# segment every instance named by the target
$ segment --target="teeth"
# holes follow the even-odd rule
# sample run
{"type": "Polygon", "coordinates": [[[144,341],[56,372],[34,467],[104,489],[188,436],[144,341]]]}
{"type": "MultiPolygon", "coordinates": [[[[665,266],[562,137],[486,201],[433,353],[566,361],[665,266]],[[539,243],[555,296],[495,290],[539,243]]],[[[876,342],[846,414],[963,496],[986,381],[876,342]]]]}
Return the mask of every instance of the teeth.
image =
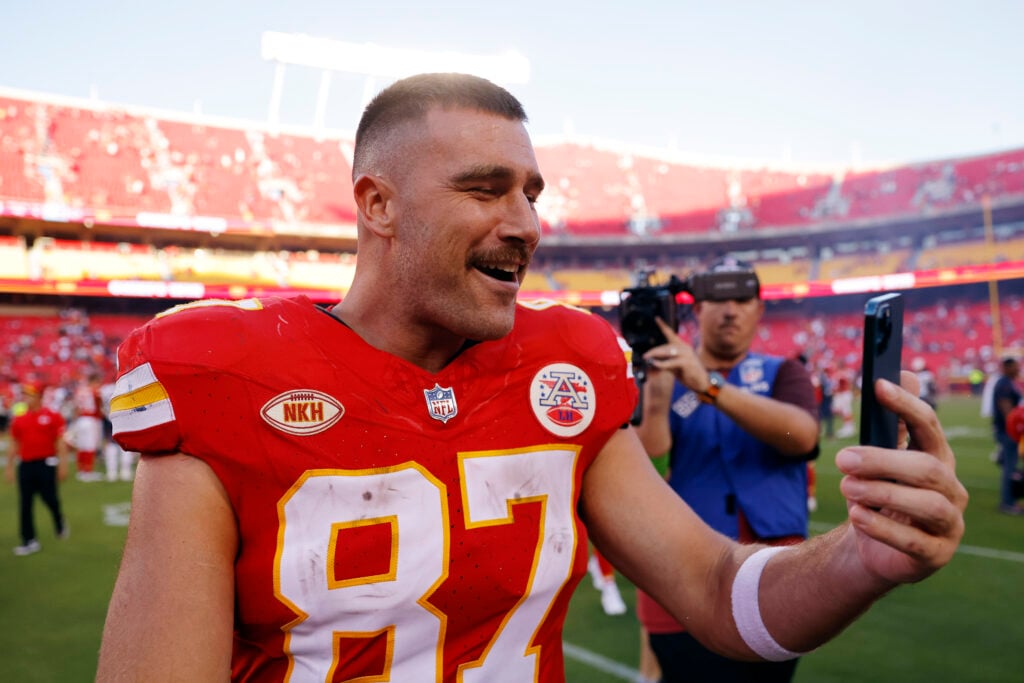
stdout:
{"type": "Polygon", "coordinates": [[[501,264],[494,264],[485,263],[481,264],[482,267],[494,270],[500,270],[509,273],[516,273],[519,268],[517,265],[501,264]]]}

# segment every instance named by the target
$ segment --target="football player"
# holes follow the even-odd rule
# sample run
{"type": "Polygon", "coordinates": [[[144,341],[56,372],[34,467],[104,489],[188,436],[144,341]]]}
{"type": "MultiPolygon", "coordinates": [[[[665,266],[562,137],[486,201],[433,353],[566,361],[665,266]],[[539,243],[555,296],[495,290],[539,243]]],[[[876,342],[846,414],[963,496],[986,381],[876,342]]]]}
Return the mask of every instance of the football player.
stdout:
{"type": "Polygon", "coordinates": [[[561,630],[572,591],[586,573],[588,536],[622,573],[657,599],[704,642],[731,657],[790,657],[826,641],[895,584],[920,580],[948,562],[962,535],[966,493],[953,474],[953,455],[928,407],[899,387],[882,386],[880,399],[911,426],[915,451],[849,448],[839,455],[851,523],[794,549],[779,551],[736,545],[703,525],[657,473],[628,423],[637,397],[626,346],[600,317],[559,305],[517,303],[517,294],[541,234],[536,204],[544,185],[519,102],[504,90],[472,75],[432,74],[399,80],[370,102],[357,129],[353,168],[360,255],[352,287],[339,305],[323,311],[304,299],[200,302],[171,310],[138,331],[122,344],[111,416],[120,445],[144,453],[136,474],[128,539],[103,634],[98,680],[236,680],[564,681],[561,630]]]}

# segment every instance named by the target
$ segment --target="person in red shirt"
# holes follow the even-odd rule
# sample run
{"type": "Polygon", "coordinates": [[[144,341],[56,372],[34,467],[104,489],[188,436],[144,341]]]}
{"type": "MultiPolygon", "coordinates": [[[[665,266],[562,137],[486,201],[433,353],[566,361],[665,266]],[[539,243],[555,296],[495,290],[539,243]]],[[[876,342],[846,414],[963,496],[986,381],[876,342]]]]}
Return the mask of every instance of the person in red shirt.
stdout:
{"type": "Polygon", "coordinates": [[[36,536],[33,507],[34,498],[38,494],[52,514],[57,538],[67,538],[68,528],[61,509],[57,483],[65,479],[67,472],[67,450],[63,435],[66,422],[59,413],[43,405],[44,386],[37,383],[25,383],[22,388],[27,408],[26,412],[13,419],[10,428],[11,441],[5,471],[7,481],[14,482],[14,461],[20,460],[17,472],[19,495],[20,532],[22,544],[13,549],[14,555],[23,556],[38,552],[41,548],[36,536]]]}

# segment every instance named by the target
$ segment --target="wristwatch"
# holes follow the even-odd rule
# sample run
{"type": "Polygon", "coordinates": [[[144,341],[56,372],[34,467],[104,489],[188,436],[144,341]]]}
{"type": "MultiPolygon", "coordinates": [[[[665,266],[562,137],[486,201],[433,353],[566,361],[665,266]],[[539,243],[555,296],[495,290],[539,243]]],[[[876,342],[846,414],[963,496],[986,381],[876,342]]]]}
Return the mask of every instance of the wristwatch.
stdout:
{"type": "Polygon", "coordinates": [[[715,371],[708,372],[709,385],[703,392],[698,395],[700,401],[707,404],[715,404],[722,387],[724,386],[726,382],[723,376],[719,373],[715,371]]]}

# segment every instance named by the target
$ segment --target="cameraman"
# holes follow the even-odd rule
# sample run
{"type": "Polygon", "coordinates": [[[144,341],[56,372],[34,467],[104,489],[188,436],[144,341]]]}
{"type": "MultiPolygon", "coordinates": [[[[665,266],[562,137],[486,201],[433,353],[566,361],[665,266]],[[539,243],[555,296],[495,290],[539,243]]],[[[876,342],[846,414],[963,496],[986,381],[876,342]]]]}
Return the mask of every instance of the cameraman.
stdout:
{"type": "MultiPolygon", "coordinates": [[[[680,340],[667,326],[661,326],[669,343],[652,350],[644,394],[642,418],[636,430],[651,457],[670,452],[669,484],[712,528],[743,543],[796,544],[807,538],[807,461],[817,458],[819,430],[814,392],[807,370],[796,360],[751,353],[749,349],[764,310],[757,275],[748,263],[725,258],[687,281],[700,331],[696,349],[680,340]]],[[[637,610],[662,669],[665,681],[791,681],[798,660],[753,663],[734,661],[707,650],[645,594],[639,594],[637,610]]]]}

